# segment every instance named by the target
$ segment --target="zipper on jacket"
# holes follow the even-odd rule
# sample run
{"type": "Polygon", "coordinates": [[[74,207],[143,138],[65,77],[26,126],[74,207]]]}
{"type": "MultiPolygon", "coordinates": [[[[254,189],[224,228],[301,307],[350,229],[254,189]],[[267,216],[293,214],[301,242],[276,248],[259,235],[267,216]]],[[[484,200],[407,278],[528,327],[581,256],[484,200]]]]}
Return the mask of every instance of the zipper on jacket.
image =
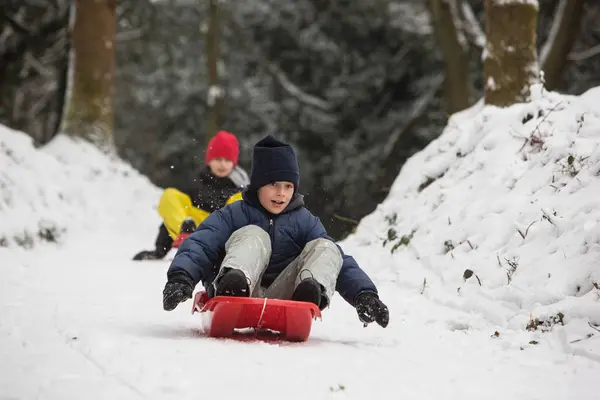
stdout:
{"type": "Polygon", "coordinates": [[[274,237],[275,239],[274,232],[274,225],[273,218],[269,218],[269,233],[271,240],[271,246],[272,250],[274,246],[274,237]]]}

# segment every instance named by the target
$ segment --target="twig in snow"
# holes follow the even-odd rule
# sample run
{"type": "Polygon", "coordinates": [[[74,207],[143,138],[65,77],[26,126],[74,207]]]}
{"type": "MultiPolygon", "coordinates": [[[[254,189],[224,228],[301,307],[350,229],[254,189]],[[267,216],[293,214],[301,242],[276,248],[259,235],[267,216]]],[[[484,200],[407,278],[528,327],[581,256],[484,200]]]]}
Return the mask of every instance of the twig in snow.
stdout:
{"type": "Polygon", "coordinates": [[[590,338],[594,336],[594,333],[590,333],[585,336],[585,337],[578,339],[574,340],[568,343],[576,343],[590,338]]]}
{"type": "Polygon", "coordinates": [[[541,121],[537,124],[532,133],[532,135],[537,130],[540,134],[541,136],[541,132],[539,129],[540,126],[548,117],[553,112],[558,108],[558,106],[562,104],[562,101],[560,101],[551,109],[545,114],[541,121]]]}
{"type": "Polygon", "coordinates": [[[577,121],[578,123],[578,127],[576,133],[577,136],[579,134],[584,122],[584,118],[586,113],[584,113],[586,112],[582,113],[580,117],[579,117],[577,121]]]}
{"type": "Polygon", "coordinates": [[[542,137],[542,133],[539,128],[541,125],[548,117],[553,112],[563,103],[560,101],[552,108],[546,113],[540,122],[536,125],[528,138],[523,138],[519,136],[516,136],[517,138],[526,140],[519,150],[518,149],[517,153],[521,152],[528,142],[534,147],[541,147],[544,143],[542,137]],[[538,132],[538,135],[535,135],[536,131],[538,132]]]}
{"type": "Polygon", "coordinates": [[[599,332],[600,332],[600,329],[599,329],[595,326],[590,323],[592,322],[588,322],[588,325],[593,329],[599,332]]]}
{"type": "Polygon", "coordinates": [[[595,293],[597,297],[597,300],[600,300],[600,284],[599,286],[598,282],[592,282],[593,287],[597,290],[596,291],[595,293]]]}
{"type": "Polygon", "coordinates": [[[522,146],[521,146],[517,152],[517,153],[522,151],[525,147],[529,141],[529,138],[523,138],[524,142],[522,146]]]}
{"type": "Polygon", "coordinates": [[[524,139],[524,143],[523,144],[520,148],[518,152],[522,151],[525,146],[529,143],[536,150],[541,150],[542,147],[545,142],[544,141],[541,137],[534,134],[533,134],[528,138],[522,138],[524,139]]]}
{"type": "Polygon", "coordinates": [[[506,273],[507,274],[508,284],[510,284],[512,280],[512,277],[519,265],[518,264],[518,258],[513,256],[513,260],[509,260],[505,258],[505,260],[509,266],[509,268],[506,273]]]}
{"type": "Polygon", "coordinates": [[[527,236],[529,230],[533,224],[537,222],[538,221],[534,221],[532,222],[531,222],[529,226],[527,228],[525,232],[525,236],[527,236]]]}
{"type": "MultiPolygon", "coordinates": [[[[553,222],[551,217],[543,210],[542,211],[543,215],[542,219],[545,219],[550,223],[555,226],[557,225],[553,222]]],[[[558,188],[554,188],[557,189],[558,191],[558,188]]],[[[551,185],[551,186],[555,187],[552,185],[551,185]]]]}
{"type": "Polygon", "coordinates": [[[422,288],[422,289],[420,293],[421,295],[424,294],[425,289],[427,285],[426,277],[425,276],[423,281],[422,288]]]}
{"type": "Polygon", "coordinates": [[[525,233],[522,233],[521,230],[517,229],[518,233],[522,236],[523,239],[525,239],[531,226],[538,221],[534,221],[529,224],[529,225],[526,229],[525,233]]]}

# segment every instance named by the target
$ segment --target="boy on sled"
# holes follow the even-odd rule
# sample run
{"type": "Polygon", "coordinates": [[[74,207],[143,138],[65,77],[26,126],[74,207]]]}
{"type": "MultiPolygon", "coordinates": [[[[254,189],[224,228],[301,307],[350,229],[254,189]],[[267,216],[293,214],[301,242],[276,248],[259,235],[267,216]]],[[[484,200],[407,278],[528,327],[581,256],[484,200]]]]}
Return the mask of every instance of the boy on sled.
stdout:
{"type": "Polygon", "coordinates": [[[375,285],[351,256],[345,255],[327,234],[323,225],[304,205],[303,196],[297,192],[299,181],[299,169],[294,149],[268,135],[255,145],[249,186],[242,194],[243,199],[212,213],[180,247],[167,272],[167,282],[163,291],[163,308],[168,311],[173,310],[178,304],[191,298],[196,285],[201,281],[210,296],[246,296],[312,302],[322,310],[328,306],[336,289],[350,305],[356,308],[360,320],[366,324],[376,321],[382,327],[388,326],[389,314],[387,306],[380,301],[375,285]]]}

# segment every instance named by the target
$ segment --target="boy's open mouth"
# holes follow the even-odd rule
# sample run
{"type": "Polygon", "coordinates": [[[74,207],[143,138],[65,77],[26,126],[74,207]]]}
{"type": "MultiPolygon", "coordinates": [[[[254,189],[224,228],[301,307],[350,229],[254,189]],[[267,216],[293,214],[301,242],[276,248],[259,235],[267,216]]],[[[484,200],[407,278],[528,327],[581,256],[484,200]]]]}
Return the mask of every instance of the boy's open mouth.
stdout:
{"type": "Polygon", "coordinates": [[[274,203],[276,205],[280,206],[284,204],[285,202],[281,200],[271,200],[273,204],[274,203]]]}

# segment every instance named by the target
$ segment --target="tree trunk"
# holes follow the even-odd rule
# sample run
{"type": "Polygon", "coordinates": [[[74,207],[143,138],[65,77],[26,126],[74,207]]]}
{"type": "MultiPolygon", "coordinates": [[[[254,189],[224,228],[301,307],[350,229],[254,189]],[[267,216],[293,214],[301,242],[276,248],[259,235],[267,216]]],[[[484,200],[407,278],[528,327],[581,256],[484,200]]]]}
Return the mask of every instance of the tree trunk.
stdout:
{"type": "Polygon", "coordinates": [[[434,27],[435,34],[442,51],[445,65],[445,75],[444,90],[447,114],[452,114],[467,108],[471,105],[471,94],[468,61],[468,46],[459,26],[457,26],[459,20],[458,15],[460,9],[462,0],[428,0],[428,4],[434,27]]]}
{"type": "Polygon", "coordinates": [[[60,132],[87,139],[104,150],[109,151],[114,150],[113,132],[114,122],[113,100],[115,67],[115,51],[114,47],[116,27],[115,0],[75,0],[72,15],[73,20],[72,27],[72,47],[70,64],[69,79],[65,102],[65,110],[62,117],[60,132]]]}
{"type": "Polygon", "coordinates": [[[538,82],[538,66],[536,44],[538,8],[537,0],[485,0],[485,18],[487,42],[484,54],[484,75],[485,79],[484,90],[485,103],[501,107],[509,106],[516,103],[529,101],[530,85],[538,82]]]}
{"type": "Polygon", "coordinates": [[[565,67],[567,63],[567,58],[571,50],[579,32],[582,16],[584,0],[561,0],[557,7],[549,37],[541,52],[540,61],[544,75],[545,87],[549,90],[555,89],[561,78],[565,67]]]}
{"type": "Polygon", "coordinates": [[[209,0],[208,26],[205,39],[206,53],[208,76],[208,89],[207,102],[209,107],[208,116],[208,126],[206,142],[221,129],[223,109],[224,109],[224,90],[221,85],[220,78],[219,64],[221,63],[220,56],[220,41],[221,37],[220,26],[220,13],[218,0],[209,0]]]}

